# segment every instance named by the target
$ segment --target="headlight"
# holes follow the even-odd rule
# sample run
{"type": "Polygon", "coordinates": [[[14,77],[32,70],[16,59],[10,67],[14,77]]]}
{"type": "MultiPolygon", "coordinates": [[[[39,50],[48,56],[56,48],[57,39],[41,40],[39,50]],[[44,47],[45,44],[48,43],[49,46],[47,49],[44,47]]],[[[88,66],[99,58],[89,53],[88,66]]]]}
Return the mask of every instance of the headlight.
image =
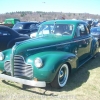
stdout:
{"type": "Polygon", "coordinates": [[[3,60],[4,59],[4,55],[1,51],[0,53],[0,60],[3,60]]]}
{"type": "Polygon", "coordinates": [[[38,68],[42,67],[43,63],[41,58],[37,57],[34,61],[35,66],[38,68]]]}

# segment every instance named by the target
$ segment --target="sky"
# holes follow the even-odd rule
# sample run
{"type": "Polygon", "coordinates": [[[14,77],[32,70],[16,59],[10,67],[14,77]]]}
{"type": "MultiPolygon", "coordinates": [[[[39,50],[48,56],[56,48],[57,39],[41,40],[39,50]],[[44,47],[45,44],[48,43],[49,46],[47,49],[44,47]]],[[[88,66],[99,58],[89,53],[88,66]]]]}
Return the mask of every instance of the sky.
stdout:
{"type": "Polygon", "coordinates": [[[100,0],[0,0],[0,14],[1,14],[9,12],[24,11],[31,11],[33,12],[38,11],[53,12],[51,11],[56,12],[62,12],[69,13],[67,12],[74,13],[85,13],[96,14],[100,15],[100,0]]]}

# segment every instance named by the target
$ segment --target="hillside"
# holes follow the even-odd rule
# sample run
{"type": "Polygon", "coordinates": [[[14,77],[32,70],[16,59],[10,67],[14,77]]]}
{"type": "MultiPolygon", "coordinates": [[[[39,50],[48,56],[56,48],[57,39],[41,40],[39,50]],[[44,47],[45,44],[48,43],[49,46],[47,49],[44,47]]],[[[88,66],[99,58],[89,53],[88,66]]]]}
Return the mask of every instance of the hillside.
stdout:
{"type": "Polygon", "coordinates": [[[99,19],[100,21],[100,15],[96,15],[87,13],[72,13],[68,12],[70,13],[56,12],[46,12],[36,11],[38,12],[27,11],[21,12],[23,11],[19,11],[17,12],[13,12],[2,14],[0,14],[0,22],[3,22],[5,20],[3,19],[10,18],[17,18],[21,20],[22,21],[41,21],[48,20],[57,19],[61,19],[63,17],[66,19],[83,19],[84,20],[88,18],[97,19],[99,19]]]}

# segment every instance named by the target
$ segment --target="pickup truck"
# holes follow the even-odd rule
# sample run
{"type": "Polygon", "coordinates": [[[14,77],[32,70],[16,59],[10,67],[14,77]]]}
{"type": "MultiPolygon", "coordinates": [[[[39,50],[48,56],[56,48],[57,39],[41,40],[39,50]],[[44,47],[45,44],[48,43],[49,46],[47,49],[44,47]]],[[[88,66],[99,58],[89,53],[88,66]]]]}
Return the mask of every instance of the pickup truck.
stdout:
{"type": "Polygon", "coordinates": [[[46,87],[46,83],[50,83],[52,87],[57,88],[61,88],[65,86],[69,77],[69,75],[73,73],[85,63],[93,57],[95,56],[98,51],[99,46],[98,45],[98,41],[91,35],[87,25],[84,21],[76,20],[51,20],[45,22],[40,25],[36,38],[26,40],[21,42],[17,42],[12,48],[13,49],[8,49],[4,51],[0,52],[0,70],[3,72],[0,74],[0,78],[16,82],[27,85],[38,87],[46,87]]]}
{"type": "Polygon", "coordinates": [[[7,18],[9,19],[5,19],[3,23],[0,23],[0,25],[4,25],[10,27],[11,29],[14,25],[15,24],[19,22],[20,22],[20,20],[16,18],[7,18]]]}

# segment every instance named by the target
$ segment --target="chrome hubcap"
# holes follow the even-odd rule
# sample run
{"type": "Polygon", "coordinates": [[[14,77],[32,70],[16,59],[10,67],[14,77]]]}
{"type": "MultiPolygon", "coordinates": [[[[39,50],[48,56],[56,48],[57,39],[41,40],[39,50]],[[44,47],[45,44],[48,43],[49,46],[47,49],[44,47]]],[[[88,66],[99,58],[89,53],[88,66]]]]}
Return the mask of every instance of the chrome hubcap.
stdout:
{"type": "Polygon", "coordinates": [[[63,64],[60,69],[59,72],[58,79],[58,83],[60,87],[62,87],[66,84],[68,77],[69,71],[68,70],[68,66],[65,64],[63,64]]]}

